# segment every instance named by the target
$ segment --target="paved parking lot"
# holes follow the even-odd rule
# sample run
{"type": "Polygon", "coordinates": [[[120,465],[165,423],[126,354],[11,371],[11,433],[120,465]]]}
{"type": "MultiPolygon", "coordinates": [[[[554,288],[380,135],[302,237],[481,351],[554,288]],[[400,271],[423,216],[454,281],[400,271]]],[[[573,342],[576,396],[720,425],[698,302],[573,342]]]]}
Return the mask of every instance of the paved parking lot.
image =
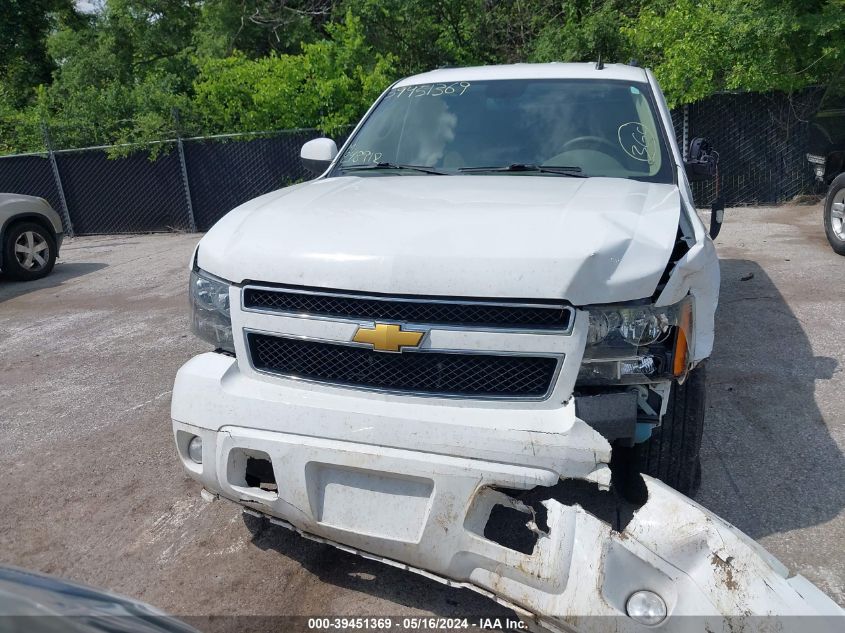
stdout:
{"type": "MultiPolygon", "coordinates": [[[[276,527],[251,536],[234,504],[201,502],[197,485],[183,476],[172,445],[169,416],[170,390],[177,367],[205,347],[189,334],[186,298],[187,262],[198,235],[83,237],[68,241],[53,276],[27,285],[0,280],[0,470],[0,562],[35,569],[137,597],[178,615],[235,614],[363,615],[428,613],[502,615],[506,612],[467,590],[457,590],[310,542],[276,527]]],[[[845,606],[845,373],[845,339],[842,335],[845,259],[834,254],[825,243],[818,205],[770,209],[731,209],[718,242],[723,279],[715,352],[710,364],[708,417],[703,452],[703,485],[697,499],[760,541],[788,566],[805,575],[845,606]]]]}

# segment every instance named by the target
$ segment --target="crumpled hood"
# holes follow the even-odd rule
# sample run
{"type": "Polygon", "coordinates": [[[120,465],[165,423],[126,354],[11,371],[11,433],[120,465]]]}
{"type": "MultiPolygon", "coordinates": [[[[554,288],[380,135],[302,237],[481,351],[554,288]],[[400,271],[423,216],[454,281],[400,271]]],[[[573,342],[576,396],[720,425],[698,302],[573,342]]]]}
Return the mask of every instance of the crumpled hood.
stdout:
{"type": "Polygon", "coordinates": [[[677,186],[610,178],[573,178],[513,175],[467,176],[400,176],[327,178],[289,187],[249,201],[223,217],[200,242],[198,266],[231,282],[256,281],[377,293],[534,299],[559,298],[581,305],[633,300],[651,296],[666,265],[675,241],[681,208],[677,186]]]}

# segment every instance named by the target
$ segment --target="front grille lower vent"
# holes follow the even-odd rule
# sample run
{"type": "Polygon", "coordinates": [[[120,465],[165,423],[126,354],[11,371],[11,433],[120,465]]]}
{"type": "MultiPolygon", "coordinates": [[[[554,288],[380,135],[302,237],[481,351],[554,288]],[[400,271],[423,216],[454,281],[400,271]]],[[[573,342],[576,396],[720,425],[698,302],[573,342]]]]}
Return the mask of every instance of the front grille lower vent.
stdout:
{"type": "Polygon", "coordinates": [[[454,397],[538,399],[547,395],[552,385],[558,362],[554,357],[407,351],[400,353],[377,352],[369,348],[267,335],[249,332],[247,338],[252,364],[258,370],[285,376],[351,387],[454,397]]]}
{"type": "Polygon", "coordinates": [[[486,327],[491,328],[568,330],[573,313],[571,308],[559,305],[530,305],[489,302],[480,300],[424,299],[360,296],[319,292],[307,292],[247,286],[244,290],[244,308],[249,309],[267,310],[281,313],[311,315],[346,319],[431,324],[452,325],[470,328],[486,327]]]}

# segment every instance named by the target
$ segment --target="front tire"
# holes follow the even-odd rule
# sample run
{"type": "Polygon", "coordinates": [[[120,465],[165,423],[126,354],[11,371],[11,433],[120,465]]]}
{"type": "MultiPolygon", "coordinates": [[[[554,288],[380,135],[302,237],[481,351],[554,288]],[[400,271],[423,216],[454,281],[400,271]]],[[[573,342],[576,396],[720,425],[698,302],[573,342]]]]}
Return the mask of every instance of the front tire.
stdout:
{"type": "Polygon", "coordinates": [[[54,266],[57,254],[57,245],[53,234],[40,225],[32,222],[22,222],[7,229],[3,245],[3,272],[9,279],[24,281],[30,281],[42,278],[51,272],[54,266]]]}
{"type": "Polygon", "coordinates": [[[826,236],[833,250],[840,255],[845,255],[845,173],[837,176],[831,184],[824,204],[824,223],[826,236]]]}
{"type": "Polygon", "coordinates": [[[659,427],[654,430],[649,440],[634,447],[635,459],[640,472],[653,476],[688,496],[694,495],[700,484],[701,475],[700,452],[705,416],[706,366],[702,364],[692,370],[683,384],[673,383],[666,412],[659,427]]]}

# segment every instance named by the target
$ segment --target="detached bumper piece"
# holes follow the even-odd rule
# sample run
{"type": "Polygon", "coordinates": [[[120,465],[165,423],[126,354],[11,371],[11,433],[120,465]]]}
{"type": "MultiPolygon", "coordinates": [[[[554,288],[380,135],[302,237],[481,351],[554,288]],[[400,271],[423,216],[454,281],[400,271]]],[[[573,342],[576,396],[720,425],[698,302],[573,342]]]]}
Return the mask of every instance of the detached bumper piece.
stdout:
{"type": "MultiPolygon", "coordinates": [[[[229,360],[183,367],[174,389],[173,424],[179,453],[187,472],[212,493],[241,504],[251,512],[317,540],[457,586],[466,586],[509,606],[537,628],[558,631],[644,631],[643,618],[652,617],[661,630],[707,631],[841,631],[845,626],[845,612],[802,576],[789,577],[787,569],[747,536],[687,498],[652,478],[623,482],[626,488],[639,489],[638,503],[623,502],[608,491],[609,444],[576,417],[560,434],[524,432],[525,443],[512,443],[514,430],[502,431],[514,448],[510,461],[469,458],[447,442],[446,434],[419,438],[419,444],[440,442],[441,453],[355,442],[369,427],[347,423],[345,439],[317,437],[316,433],[345,433],[333,420],[349,418],[353,405],[332,410],[319,399],[309,398],[311,422],[296,420],[296,396],[266,382],[249,386],[229,360]],[[263,410],[260,399],[285,403],[290,418],[273,421],[280,430],[245,428],[263,410]],[[193,437],[201,437],[200,463],[187,454],[193,437]],[[256,389],[251,411],[237,404],[256,389]],[[655,609],[649,599],[663,605],[665,616],[655,609]],[[640,621],[628,615],[639,608],[640,621]],[[540,467],[530,466],[532,453],[540,467]],[[582,468],[593,459],[592,470],[582,468]]],[[[494,454],[489,431],[460,427],[470,451],[476,441],[478,454],[494,454]]],[[[372,415],[369,426],[395,428],[396,421],[372,415]]]]}

